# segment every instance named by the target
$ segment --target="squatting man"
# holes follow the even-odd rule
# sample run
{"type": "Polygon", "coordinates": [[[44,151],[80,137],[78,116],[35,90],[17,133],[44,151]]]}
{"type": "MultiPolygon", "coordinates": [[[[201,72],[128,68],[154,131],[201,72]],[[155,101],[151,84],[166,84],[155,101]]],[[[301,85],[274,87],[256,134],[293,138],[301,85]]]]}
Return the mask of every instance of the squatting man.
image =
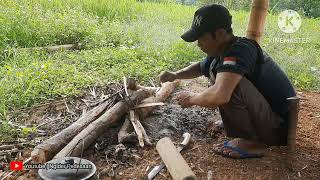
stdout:
{"type": "Polygon", "coordinates": [[[200,93],[184,92],[178,93],[174,98],[183,109],[194,105],[198,106],[212,108],[218,107],[221,115],[226,135],[232,139],[223,143],[213,145],[213,151],[217,154],[231,158],[257,158],[262,157],[267,146],[272,145],[287,145],[288,113],[288,105],[286,98],[296,96],[295,91],[287,76],[268,54],[262,50],[257,42],[243,37],[236,37],[233,33],[232,26],[232,17],[227,9],[220,5],[213,4],[198,9],[195,13],[191,28],[180,37],[187,42],[193,42],[197,41],[197,45],[208,56],[202,61],[191,65],[185,68],[175,72],[163,71],[159,76],[161,82],[173,81],[177,79],[192,79],[203,75],[207,77],[211,83],[210,87],[200,93]]]}

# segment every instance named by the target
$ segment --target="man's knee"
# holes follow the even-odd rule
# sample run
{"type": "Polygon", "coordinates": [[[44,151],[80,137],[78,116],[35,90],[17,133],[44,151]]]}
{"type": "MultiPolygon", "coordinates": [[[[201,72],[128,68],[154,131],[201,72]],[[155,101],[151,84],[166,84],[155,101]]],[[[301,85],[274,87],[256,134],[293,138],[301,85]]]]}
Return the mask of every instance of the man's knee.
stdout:
{"type": "Polygon", "coordinates": [[[243,77],[235,88],[228,103],[221,105],[222,108],[226,108],[232,105],[244,105],[247,103],[245,99],[244,100],[246,92],[247,93],[249,93],[245,91],[254,91],[252,90],[258,91],[255,87],[247,78],[243,77]]]}

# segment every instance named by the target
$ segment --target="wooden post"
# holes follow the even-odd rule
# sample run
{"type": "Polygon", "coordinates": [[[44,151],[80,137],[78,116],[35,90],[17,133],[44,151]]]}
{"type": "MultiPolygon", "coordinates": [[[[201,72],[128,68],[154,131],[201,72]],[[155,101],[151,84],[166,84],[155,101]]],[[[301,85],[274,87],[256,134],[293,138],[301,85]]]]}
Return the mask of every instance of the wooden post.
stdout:
{"type": "Polygon", "coordinates": [[[288,124],[287,145],[287,149],[288,151],[285,157],[285,161],[284,162],[286,166],[289,170],[293,170],[293,167],[296,162],[295,156],[296,154],[296,134],[298,118],[299,106],[299,100],[301,100],[297,97],[289,97],[291,98],[287,98],[289,110],[288,124]]]}
{"type": "Polygon", "coordinates": [[[297,97],[292,97],[287,99],[289,106],[289,121],[287,142],[288,146],[289,153],[294,153],[296,149],[296,134],[298,118],[299,106],[299,100],[301,100],[297,97]]]}
{"type": "Polygon", "coordinates": [[[260,43],[262,35],[263,35],[266,17],[269,4],[269,0],[252,0],[252,4],[249,22],[248,24],[246,37],[249,39],[252,39],[260,43]]]}

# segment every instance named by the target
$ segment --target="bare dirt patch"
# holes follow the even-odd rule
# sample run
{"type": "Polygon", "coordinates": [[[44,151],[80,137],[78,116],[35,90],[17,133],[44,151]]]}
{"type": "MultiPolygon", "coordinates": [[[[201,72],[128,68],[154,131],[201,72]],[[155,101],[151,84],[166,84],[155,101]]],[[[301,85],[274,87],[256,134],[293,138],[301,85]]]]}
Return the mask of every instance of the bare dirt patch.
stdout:
{"type": "MultiPolygon", "coordinates": [[[[182,136],[183,132],[188,132],[192,134],[193,138],[193,142],[182,154],[199,179],[208,179],[208,175],[213,179],[320,179],[320,94],[315,92],[301,92],[298,94],[302,97],[301,103],[297,136],[297,151],[293,163],[293,167],[288,167],[285,159],[286,151],[285,147],[273,147],[269,148],[266,156],[260,159],[235,160],[222,157],[212,153],[211,148],[213,144],[223,142],[226,138],[222,132],[217,134],[212,131],[213,123],[221,118],[215,109],[208,109],[197,107],[182,109],[177,105],[170,103],[171,99],[168,100],[166,105],[158,108],[154,111],[150,117],[142,121],[142,123],[151,139],[154,145],[161,137],[169,136],[174,142],[179,143],[182,141],[182,136]]],[[[119,145],[117,141],[117,136],[121,123],[105,131],[107,132],[102,136],[88,149],[84,152],[83,157],[95,163],[97,167],[97,174],[100,179],[141,179],[148,168],[152,167],[160,162],[160,158],[156,151],[154,146],[141,148],[136,144],[129,144],[119,145]]],[[[42,139],[47,138],[67,126],[80,116],[84,107],[89,107],[80,99],[88,99],[95,101],[88,92],[87,95],[76,100],[67,100],[67,107],[56,110],[53,109],[50,117],[53,118],[60,114],[60,118],[65,120],[57,120],[53,123],[44,125],[40,129],[48,134],[43,136],[34,135],[31,145],[27,146],[23,149],[24,155],[22,158],[28,156],[34,144],[36,144],[42,139]],[[69,117],[66,121],[65,117],[69,117]]],[[[200,92],[208,86],[205,78],[199,78],[195,80],[182,81],[182,85],[175,92],[189,90],[196,92],[200,92]]],[[[167,171],[163,171],[155,179],[170,179],[170,175],[167,171]]],[[[37,176],[31,173],[25,173],[20,179],[33,179],[37,176]]],[[[108,88],[99,91],[96,95],[98,97],[102,94],[108,94],[108,88]]],[[[30,119],[36,119],[29,114],[24,118],[31,122],[30,119]]],[[[45,114],[48,114],[49,110],[48,109],[41,111],[45,114]]],[[[11,178],[16,179],[18,174],[11,178]]],[[[44,120],[33,123],[41,123],[44,120]]],[[[37,115],[38,119],[42,115],[37,115]]]]}

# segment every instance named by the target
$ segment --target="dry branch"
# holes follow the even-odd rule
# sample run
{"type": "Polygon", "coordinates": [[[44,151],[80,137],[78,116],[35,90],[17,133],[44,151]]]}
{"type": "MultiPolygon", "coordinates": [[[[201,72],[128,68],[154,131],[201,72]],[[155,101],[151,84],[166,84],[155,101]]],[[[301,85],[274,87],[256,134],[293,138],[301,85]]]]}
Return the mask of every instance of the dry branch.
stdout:
{"type": "Polygon", "coordinates": [[[150,145],[148,146],[152,145],[151,141],[146,132],[140,121],[137,121],[137,126],[138,124],[139,130],[140,128],[143,136],[143,138],[145,142],[145,144],[150,145]]]}
{"type": "Polygon", "coordinates": [[[134,110],[130,110],[129,115],[130,113],[130,120],[133,126],[138,138],[139,144],[142,147],[144,147],[144,144],[142,131],[139,125],[138,126],[139,117],[137,113],[136,114],[134,110]]]}
{"type": "Polygon", "coordinates": [[[139,90],[134,92],[132,96],[130,97],[131,101],[121,101],[117,103],[111,108],[103,114],[96,120],[90,124],[84,129],[76,136],[72,140],[69,144],[62,149],[54,158],[58,158],[68,156],[77,156],[81,154],[82,150],[86,149],[90,145],[102,134],[113,124],[115,123],[124,115],[136,104],[140,103],[142,100],[150,95],[148,91],[143,90],[139,90]],[[132,103],[129,102],[134,102],[132,103]]]}

